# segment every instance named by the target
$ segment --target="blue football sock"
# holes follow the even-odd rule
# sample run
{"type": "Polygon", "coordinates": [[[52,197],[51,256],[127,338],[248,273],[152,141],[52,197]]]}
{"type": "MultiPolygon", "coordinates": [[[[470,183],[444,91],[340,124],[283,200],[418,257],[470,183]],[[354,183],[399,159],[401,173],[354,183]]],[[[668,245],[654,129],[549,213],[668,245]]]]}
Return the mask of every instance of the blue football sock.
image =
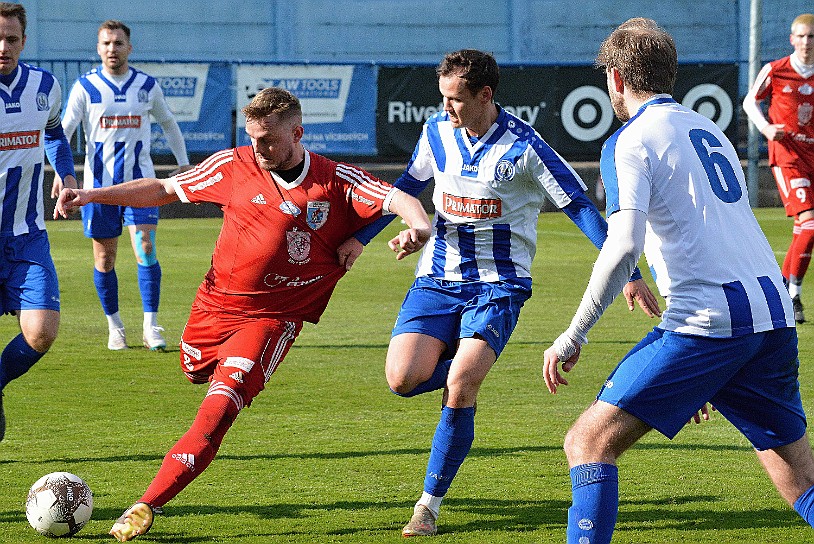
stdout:
{"type": "Polygon", "coordinates": [[[138,282],[142,300],[144,312],[158,312],[160,293],[161,278],[162,274],[160,264],[156,263],[150,266],[137,265],[138,277],[138,282]]]}
{"type": "Polygon", "coordinates": [[[0,392],[11,381],[25,374],[44,354],[37,351],[30,347],[25,340],[22,334],[18,334],[5,348],[0,356],[0,392]]]}
{"type": "Polygon", "coordinates": [[[615,465],[603,463],[589,463],[573,467],[570,472],[572,484],[572,504],[568,511],[567,544],[577,544],[588,541],[592,544],[610,544],[615,525],[618,509],[618,469],[615,465]]]}
{"type": "Polygon", "coordinates": [[[424,485],[424,491],[436,497],[441,497],[445,495],[454,477],[469,451],[474,439],[474,407],[460,408],[452,408],[445,406],[442,410],[442,414],[434,435],[424,485]]]}
{"type": "Polygon", "coordinates": [[[452,360],[446,359],[438,362],[431,377],[427,380],[419,384],[412,390],[403,394],[397,393],[391,389],[393,393],[402,397],[412,397],[421,394],[445,388],[452,360]]]}
{"type": "Polygon", "coordinates": [[[108,272],[102,272],[94,268],[94,283],[105,315],[113,315],[119,311],[118,294],[118,279],[114,268],[108,272]]]}
{"type": "Polygon", "coordinates": [[[795,511],[810,525],[814,528],[814,486],[812,486],[801,495],[795,502],[793,506],[795,511]]]}

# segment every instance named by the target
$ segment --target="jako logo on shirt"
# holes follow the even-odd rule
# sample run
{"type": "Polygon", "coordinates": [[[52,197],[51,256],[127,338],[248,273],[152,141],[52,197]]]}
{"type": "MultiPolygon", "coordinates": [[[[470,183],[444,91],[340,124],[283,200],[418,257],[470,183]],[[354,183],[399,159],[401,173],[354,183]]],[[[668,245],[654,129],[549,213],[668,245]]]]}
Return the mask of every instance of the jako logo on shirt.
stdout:
{"type": "Polygon", "coordinates": [[[138,128],[141,128],[141,116],[132,116],[128,115],[126,116],[104,116],[100,118],[100,128],[105,129],[138,128]]]}
{"type": "Polygon", "coordinates": [[[456,196],[445,193],[443,195],[443,211],[450,214],[464,217],[480,219],[501,217],[501,207],[502,203],[500,199],[480,199],[456,196]]]}
{"type": "Polygon", "coordinates": [[[0,133],[0,150],[9,150],[35,148],[39,146],[40,142],[40,131],[26,131],[22,132],[0,133]]]}

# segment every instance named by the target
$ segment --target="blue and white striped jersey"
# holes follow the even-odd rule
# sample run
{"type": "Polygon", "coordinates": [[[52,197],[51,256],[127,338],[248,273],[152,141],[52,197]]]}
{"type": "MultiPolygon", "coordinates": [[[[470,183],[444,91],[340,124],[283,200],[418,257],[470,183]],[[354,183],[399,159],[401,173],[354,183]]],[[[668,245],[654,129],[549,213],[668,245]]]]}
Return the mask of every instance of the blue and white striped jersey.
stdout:
{"type": "Polygon", "coordinates": [[[0,236],[20,235],[45,229],[43,196],[44,152],[44,129],[58,127],[61,105],[61,89],[53,75],[47,71],[19,62],[16,76],[8,87],[0,81],[0,96],[5,104],[0,116],[0,184],[2,207],[0,211],[0,236]]]}
{"type": "Polygon", "coordinates": [[[642,211],[648,216],[644,251],[660,293],[668,302],[660,327],[670,331],[714,337],[728,337],[794,326],[792,305],[774,254],[756,220],[749,203],[744,175],[736,151],[713,121],[675,102],[669,95],[657,95],[646,104],[604,144],[601,159],[601,171],[606,190],[608,216],[621,209],[642,211]]]}
{"type": "Polygon", "coordinates": [[[529,124],[499,108],[498,118],[485,134],[473,141],[463,128],[453,129],[446,112],[439,112],[427,120],[405,174],[413,182],[426,185],[433,177],[435,182],[433,201],[435,208],[432,236],[423,250],[417,265],[416,276],[428,276],[450,280],[511,281],[530,286],[530,267],[536,251],[537,219],[546,197],[561,208],[569,204],[572,198],[585,193],[586,187],[578,175],[542,138],[529,124]]]}
{"type": "Polygon", "coordinates": [[[69,95],[62,122],[66,137],[70,138],[81,121],[86,141],[84,188],[108,186],[143,177],[154,177],[154,169],[150,155],[151,139],[151,114],[159,123],[172,118],[160,87],[152,76],[131,67],[124,76],[116,78],[104,72],[102,67],[97,67],[81,76],[73,86],[69,95]]]}

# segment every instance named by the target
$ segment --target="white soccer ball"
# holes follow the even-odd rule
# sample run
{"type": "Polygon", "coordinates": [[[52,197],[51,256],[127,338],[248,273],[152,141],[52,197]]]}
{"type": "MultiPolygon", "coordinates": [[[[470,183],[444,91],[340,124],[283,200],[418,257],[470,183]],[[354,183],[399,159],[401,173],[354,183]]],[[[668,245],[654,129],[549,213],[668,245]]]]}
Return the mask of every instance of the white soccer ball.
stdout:
{"type": "Polygon", "coordinates": [[[26,501],[26,516],[31,526],[40,534],[51,537],[71,536],[77,533],[88,521],[91,517],[93,506],[93,500],[92,493],[88,485],[82,479],[75,475],[67,472],[55,472],[46,475],[35,482],[30,489],[26,501]]]}

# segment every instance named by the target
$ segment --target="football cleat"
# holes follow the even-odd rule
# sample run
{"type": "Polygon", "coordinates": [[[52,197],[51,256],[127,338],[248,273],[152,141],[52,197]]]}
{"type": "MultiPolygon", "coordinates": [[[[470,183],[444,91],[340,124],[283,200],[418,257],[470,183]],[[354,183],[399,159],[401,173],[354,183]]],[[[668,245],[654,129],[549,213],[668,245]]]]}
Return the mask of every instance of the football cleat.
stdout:
{"type": "Polygon", "coordinates": [[[158,326],[153,326],[144,329],[143,334],[143,340],[144,346],[153,351],[164,351],[166,347],[166,342],[161,333],[165,328],[158,326]]]}
{"type": "Polygon", "coordinates": [[[109,533],[121,542],[129,541],[140,535],[146,534],[150,529],[153,523],[154,513],[152,506],[144,502],[137,502],[125,511],[117,520],[112,527],[109,533]]]}
{"type": "Polygon", "coordinates": [[[803,306],[800,299],[799,295],[792,298],[794,319],[795,319],[796,323],[800,324],[805,322],[803,306]]]}
{"type": "Polygon", "coordinates": [[[123,328],[115,328],[109,329],[108,350],[123,350],[128,349],[125,333],[125,329],[123,328]]]}
{"type": "Polygon", "coordinates": [[[4,393],[0,392],[0,441],[2,441],[5,435],[6,421],[5,415],[3,407],[3,394],[4,393]]]}
{"type": "Polygon", "coordinates": [[[437,532],[436,519],[430,510],[422,504],[417,504],[414,508],[414,513],[407,525],[402,529],[402,537],[427,536],[434,536],[437,532]]]}

